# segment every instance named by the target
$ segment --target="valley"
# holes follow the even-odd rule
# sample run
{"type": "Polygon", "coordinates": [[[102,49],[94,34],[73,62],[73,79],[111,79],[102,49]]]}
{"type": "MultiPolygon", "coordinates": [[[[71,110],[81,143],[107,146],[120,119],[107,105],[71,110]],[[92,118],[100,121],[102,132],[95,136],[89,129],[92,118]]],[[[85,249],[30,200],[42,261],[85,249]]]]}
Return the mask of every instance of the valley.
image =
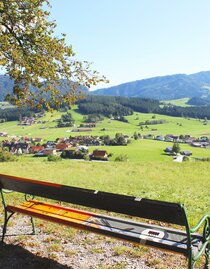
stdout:
{"type": "MultiPolygon", "coordinates": [[[[84,122],[84,114],[79,113],[78,106],[74,106],[71,110],[63,112],[59,111],[48,112],[31,125],[22,125],[17,121],[6,122],[0,123],[0,133],[7,133],[8,137],[0,137],[1,141],[9,139],[25,137],[29,139],[34,138],[42,138],[40,144],[44,144],[48,141],[54,141],[59,138],[83,136],[109,136],[113,138],[118,132],[126,135],[130,141],[126,146],[89,146],[89,153],[96,149],[104,150],[111,154],[108,161],[94,161],[63,159],[59,161],[48,161],[48,157],[35,158],[33,154],[24,154],[17,156],[15,162],[0,162],[1,173],[59,183],[79,187],[130,195],[158,200],[184,203],[186,207],[190,225],[195,226],[202,216],[210,211],[209,203],[210,175],[210,162],[195,161],[195,157],[208,159],[210,155],[210,148],[193,147],[186,143],[179,143],[181,150],[191,151],[192,155],[187,162],[177,163],[173,161],[174,156],[169,156],[163,151],[167,147],[172,147],[174,142],[157,141],[155,137],[170,134],[175,136],[186,135],[197,138],[204,137],[210,137],[209,125],[208,120],[179,117],[173,117],[151,113],[145,113],[135,112],[131,115],[125,116],[125,122],[105,117],[87,132],[72,132],[72,130],[79,129],[84,122]],[[69,111],[75,121],[74,126],[61,128],[56,127],[58,120],[69,111]],[[117,157],[125,154],[126,158],[119,161],[114,161],[117,157]],[[161,124],[141,125],[139,124],[152,121],[161,124]],[[134,139],[134,133],[142,135],[138,139],[134,139]],[[148,135],[152,135],[152,139],[148,139],[148,135]]],[[[141,247],[135,247],[135,257],[146,259],[150,252],[141,247]]],[[[46,232],[50,229],[53,233],[57,233],[56,226],[37,221],[37,225],[41,225],[46,232]]],[[[59,236],[71,236],[75,241],[78,236],[78,232],[74,230],[70,231],[62,230],[59,236]]],[[[180,269],[181,263],[184,269],[185,259],[180,259],[178,263],[173,260],[174,268],[180,269]]],[[[125,244],[125,253],[120,256],[127,261],[130,257],[127,253],[131,246],[125,244]]],[[[157,254],[159,261],[157,266],[165,266],[161,260],[163,254],[157,254]]],[[[115,240],[110,247],[111,252],[117,249],[115,240]]],[[[83,243],[90,253],[92,248],[90,243],[83,243]]],[[[166,254],[168,261],[172,261],[174,256],[166,254]]],[[[59,250],[53,250],[54,255],[61,255],[59,250]]],[[[27,240],[25,244],[27,249],[32,243],[27,240]]],[[[98,247],[105,240],[98,239],[98,247]]],[[[84,241],[89,239],[83,232],[84,241]]],[[[14,201],[18,196],[11,196],[14,201]]],[[[71,256],[77,258],[72,252],[71,256]]],[[[32,247],[36,250],[36,246],[32,247]]]]}

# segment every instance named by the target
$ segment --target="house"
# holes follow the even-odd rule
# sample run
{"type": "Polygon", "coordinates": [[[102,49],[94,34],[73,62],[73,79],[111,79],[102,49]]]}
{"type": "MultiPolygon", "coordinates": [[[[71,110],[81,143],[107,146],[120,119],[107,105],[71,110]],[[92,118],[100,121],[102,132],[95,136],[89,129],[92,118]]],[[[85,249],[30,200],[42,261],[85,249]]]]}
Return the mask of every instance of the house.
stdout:
{"type": "Polygon", "coordinates": [[[165,141],[168,142],[173,142],[175,140],[173,138],[169,136],[165,136],[165,141]]]}
{"type": "Polygon", "coordinates": [[[90,128],[79,128],[77,129],[73,129],[72,132],[89,132],[93,130],[90,128]]]}
{"type": "Polygon", "coordinates": [[[80,124],[80,127],[87,128],[92,128],[96,127],[96,123],[94,122],[92,123],[84,123],[80,124]]]}
{"type": "Polygon", "coordinates": [[[41,138],[35,137],[37,138],[31,138],[31,141],[34,142],[38,143],[42,142],[42,138],[41,138]]]}
{"type": "Polygon", "coordinates": [[[143,138],[146,139],[154,139],[154,135],[152,134],[146,134],[148,135],[144,135],[143,138]]]}
{"type": "Polygon", "coordinates": [[[169,142],[173,142],[178,140],[179,136],[171,134],[167,134],[165,137],[165,141],[169,142]]]}
{"type": "Polygon", "coordinates": [[[199,138],[199,142],[208,142],[209,140],[209,138],[205,136],[203,136],[199,138]]]}
{"type": "Polygon", "coordinates": [[[164,152],[168,153],[172,153],[172,147],[166,147],[164,150],[164,152]]]}
{"type": "Polygon", "coordinates": [[[71,145],[69,144],[63,143],[59,143],[55,145],[56,151],[62,151],[71,147],[71,145]]]}
{"type": "Polygon", "coordinates": [[[39,157],[52,155],[56,155],[56,149],[46,148],[36,153],[34,156],[39,157]]]}
{"type": "Polygon", "coordinates": [[[15,154],[19,153],[23,154],[22,153],[28,154],[29,152],[30,144],[26,142],[18,141],[11,141],[9,142],[8,140],[4,140],[2,143],[2,147],[4,148],[8,148],[9,152],[11,152],[15,154]]]}
{"type": "Polygon", "coordinates": [[[161,141],[165,141],[165,137],[161,135],[157,135],[159,136],[156,136],[155,140],[161,141]]]}
{"type": "Polygon", "coordinates": [[[93,160],[99,160],[108,161],[108,155],[107,151],[103,150],[96,150],[98,149],[94,150],[92,154],[90,154],[90,158],[93,160]]]}
{"type": "Polygon", "coordinates": [[[197,142],[195,142],[191,144],[193,147],[201,147],[201,143],[197,142]]]}
{"type": "Polygon", "coordinates": [[[44,146],[31,146],[30,148],[30,152],[33,154],[40,152],[40,151],[44,150],[44,146]]]}
{"type": "Polygon", "coordinates": [[[210,144],[209,142],[201,142],[201,147],[204,148],[208,148],[210,144]]]}
{"type": "Polygon", "coordinates": [[[184,158],[184,156],[183,155],[179,155],[175,157],[174,157],[173,161],[175,162],[179,162],[179,163],[183,162],[184,158]]]}
{"type": "Polygon", "coordinates": [[[83,145],[79,145],[78,147],[77,145],[77,149],[84,152],[88,152],[89,150],[88,146],[83,145]]]}
{"type": "Polygon", "coordinates": [[[56,144],[56,142],[54,141],[47,141],[46,146],[48,148],[55,148],[56,144]]]}
{"type": "Polygon", "coordinates": [[[181,151],[180,154],[186,156],[191,156],[192,154],[192,152],[187,150],[183,150],[185,151],[181,151]]]}
{"type": "Polygon", "coordinates": [[[35,123],[35,118],[31,117],[20,117],[20,125],[25,125],[29,126],[35,123]]]}
{"type": "Polygon", "coordinates": [[[198,140],[194,137],[187,137],[189,138],[185,139],[185,143],[190,144],[195,142],[198,140]]]}
{"type": "Polygon", "coordinates": [[[0,132],[0,137],[7,137],[8,136],[7,132],[0,132]]]}

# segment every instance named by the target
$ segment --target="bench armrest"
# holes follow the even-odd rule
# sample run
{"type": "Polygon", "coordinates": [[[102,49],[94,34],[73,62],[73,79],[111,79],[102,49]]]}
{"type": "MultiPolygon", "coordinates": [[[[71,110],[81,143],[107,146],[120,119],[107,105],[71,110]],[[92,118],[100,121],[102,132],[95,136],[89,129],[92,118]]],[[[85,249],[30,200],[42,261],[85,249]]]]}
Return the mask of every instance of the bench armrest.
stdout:
{"type": "Polygon", "coordinates": [[[210,216],[209,215],[205,215],[199,222],[196,226],[190,229],[190,232],[193,233],[197,232],[202,225],[205,224],[208,226],[209,226],[210,220],[210,216]]]}
{"type": "Polygon", "coordinates": [[[15,192],[11,190],[2,189],[2,192],[5,193],[5,194],[15,192]]]}
{"type": "Polygon", "coordinates": [[[205,251],[209,243],[207,240],[201,247],[199,252],[194,256],[192,257],[193,261],[195,261],[196,262],[204,251],[205,251]]]}

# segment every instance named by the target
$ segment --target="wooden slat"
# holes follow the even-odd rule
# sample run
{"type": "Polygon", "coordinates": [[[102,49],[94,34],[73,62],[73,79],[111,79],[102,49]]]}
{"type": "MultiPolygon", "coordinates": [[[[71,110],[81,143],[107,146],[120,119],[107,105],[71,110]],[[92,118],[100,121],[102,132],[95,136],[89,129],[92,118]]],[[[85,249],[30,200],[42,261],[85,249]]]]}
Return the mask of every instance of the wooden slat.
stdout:
{"type": "MultiPolygon", "coordinates": [[[[102,234],[129,241],[134,243],[138,243],[163,249],[173,251],[178,253],[187,254],[187,236],[184,232],[166,228],[144,224],[123,219],[111,217],[80,210],[35,201],[28,201],[21,205],[17,206],[7,206],[7,209],[12,212],[17,212],[50,221],[66,225],[72,227],[92,231],[96,233],[102,234]]],[[[197,245],[200,239],[198,236],[194,244],[197,245]]]]}

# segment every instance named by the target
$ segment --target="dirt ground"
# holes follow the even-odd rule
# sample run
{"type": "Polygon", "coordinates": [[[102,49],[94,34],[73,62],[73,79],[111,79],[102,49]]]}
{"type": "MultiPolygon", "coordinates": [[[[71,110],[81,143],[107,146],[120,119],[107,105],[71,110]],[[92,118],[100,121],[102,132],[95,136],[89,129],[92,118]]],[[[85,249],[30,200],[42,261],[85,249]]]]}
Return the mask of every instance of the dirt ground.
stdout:
{"type": "MultiPolygon", "coordinates": [[[[128,269],[182,269],[187,268],[186,259],[179,255],[164,252],[135,245],[86,232],[68,228],[55,224],[51,224],[41,221],[36,221],[36,226],[37,230],[36,235],[31,235],[31,227],[29,218],[25,216],[17,215],[11,219],[5,239],[5,244],[0,247],[0,268],[5,269],[33,269],[37,268],[42,269],[54,269],[58,268],[65,269],[128,269]]],[[[0,233],[2,228],[1,226],[0,233]]]]}

